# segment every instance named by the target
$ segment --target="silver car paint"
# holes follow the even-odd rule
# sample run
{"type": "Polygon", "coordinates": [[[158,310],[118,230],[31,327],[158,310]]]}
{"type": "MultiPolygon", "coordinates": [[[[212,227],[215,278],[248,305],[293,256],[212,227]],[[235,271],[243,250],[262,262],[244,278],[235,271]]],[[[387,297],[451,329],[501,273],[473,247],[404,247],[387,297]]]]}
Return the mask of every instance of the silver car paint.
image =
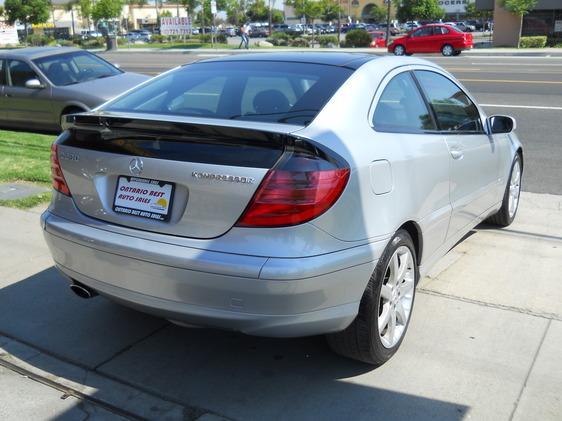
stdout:
{"type": "MultiPolygon", "coordinates": [[[[346,159],[352,170],[350,180],[342,196],[330,210],[311,222],[290,228],[255,229],[234,227],[218,238],[200,239],[167,235],[109,223],[88,217],[77,209],[83,204],[56,192],[50,207],[42,217],[46,238],[58,268],[69,276],[124,304],[182,322],[223,327],[267,336],[298,336],[341,330],[353,320],[370,275],[392,234],[406,222],[419,228],[423,243],[420,267],[422,275],[470,229],[499,208],[513,158],[520,145],[515,134],[486,136],[473,140],[478,144],[471,152],[469,136],[460,140],[439,134],[423,135],[376,133],[370,123],[374,108],[383,89],[394,75],[411,69],[429,69],[453,78],[436,65],[418,59],[389,57],[374,60],[360,67],[338,91],[310,125],[304,128],[285,127],[286,131],[322,143],[346,159]],[[453,145],[464,149],[457,181],[449,182],[449,174],[454,172],[453,145]],[[474,162],[480,160],[479,153],[490,153],[484,161],[490,166],[481,178],[474,162]],[[475,191],[463,191],[463,177],[474,177],[475,191]],[[450,230],[449,224],[456,216],[460,222],[450,230]]],[[[62,169],[70,184],[80,182],[70,165],[62,169]]],[[[89,168],[84,178],[95,177],[89,168]]],[[[483,122],[487,116],[480,110],[483,122]]],[[[260,129],[269,124],[259,123],[260,129]]]]}
{"type": "MultiPolygon", "coordinates": [[[[149,76],[130,72],[126,72],[107,78],[85,82],[69,86],[55,86],[36,65],[33,60],[37,57],[33,55],[27,56],[23,51],[7,52],[0,53],[0,60],[18,60],[23,61],[30,65],[37,75],[44,88],[40,89],[32,89],[0,85],[0,126],[8,128],[27,129],[50,132],[60,132],[61,126],[61,117],[65,109],[72,107],[87,111],[93,109],[120,94],[150,79],[149,76]]],[[[45,49],[54,55],[82,50],[72,48],[60,48],[45,49]]]]}

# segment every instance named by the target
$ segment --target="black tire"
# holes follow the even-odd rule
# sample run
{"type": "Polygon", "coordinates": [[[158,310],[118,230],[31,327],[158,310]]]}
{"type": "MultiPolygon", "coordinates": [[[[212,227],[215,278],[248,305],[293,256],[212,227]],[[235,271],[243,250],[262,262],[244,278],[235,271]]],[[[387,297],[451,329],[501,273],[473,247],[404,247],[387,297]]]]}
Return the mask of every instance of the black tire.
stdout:
{"type": "Polygon", "coordinates": [[[454,51],[453,56],[458,56],[462,53],[461,52],[460,50],[455,50],[455,53],[454,51]]]}
{"type": "MultiPolygon", "coordinates": [[[[491,216],[486,220],[487,223],[495,225],[502,227],[506,227],[510,225],[515,218],[518,208],[518,204],[513,215],[510,215],[509,208],[509,202],[510,184],[512,176],[513,170],[517,162],[519,163],[519,167],[522,175],[523,171],[523,167],[521,158],[519,154],[516,154],[511,167],[504,194],[501,207],[498,212],[491,216]]],[[[521,188],[521,180],[519,183],[519,193],[521,188]]]]}
{"type": "Polygon", "coordinates": [[[447,57],[449,56],[453,56],[455,51],[453,47],[449,44],[444,44],[441,49],[442,55],[447,57]]]}
{"type": "Polygon", "coordinates": [[[415,299],[415,287],[419,279],[419,273],[413,241],[407,231],[400,229],[396,233],[385,249],[370,279],[362,298],[357,316],[353,322],[343,331],[327,335],[327,341],[332,350],[337,354],[375,366],[380,366],[390,359],[397,351],[406,335],[415,299]],[[401,337],[393,347],[387,348],[382,344],[378,328],[378,319],[381,302],[381,288],[386,278],[390,260],[397,249],[402,246],[406,246],[410,251],[413,258],[414,285],[412,303],[408,319],[401,337]]]}

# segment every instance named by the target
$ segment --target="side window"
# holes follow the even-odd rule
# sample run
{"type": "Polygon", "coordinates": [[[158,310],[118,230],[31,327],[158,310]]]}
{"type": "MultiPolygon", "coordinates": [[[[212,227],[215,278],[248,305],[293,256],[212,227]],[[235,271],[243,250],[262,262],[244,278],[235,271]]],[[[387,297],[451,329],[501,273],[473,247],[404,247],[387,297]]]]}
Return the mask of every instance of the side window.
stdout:
{"type": "Polygon", "coordinates": [[[438,27],[434,27],[435,35],[445,35],[449,33],[449,31],[446,27],[440,26],[436,26],[438,27]]]}
{"type": "Polygon", "coordinates": [[[1,59],[0,60],[0,85],[4,85],[6,84],[5,80],[5,61],[1,59]]]}
{"type": "Polygon", "coordinates": [[[10,73],[11,86],[18,87],[25,87],[25,83],[29,80],[37,78],[36,74],[29,65],[25,62],[17,60],[10,60],[8,65],[9,75],[10,73]]]}
{"type": "Polygon", "coordinates": [[[482,132],[482,125],[477,107],[457,85],[447,78],[437,73],[426,71],[416,71],[415,73],[437,118],[440,130],[462,132],[482,132]]]}
{"type": "Polygon", "coordinates": [[[391,80],[385,88],[376,107],[373,119],[373,123],[375,130],[383,132],[408,132],[421,133],[428,130],[436,130],[435,124],[419,91],[410,73],[405,72],[398,75],[391,80]]]}
{"type": "Polygon", "coordinates": [[[429,27],[422,28],[415,31],[412,35],[412,37],[418,37],[431,36],[432,34],[432,27],[429,26],[429,27]]]}

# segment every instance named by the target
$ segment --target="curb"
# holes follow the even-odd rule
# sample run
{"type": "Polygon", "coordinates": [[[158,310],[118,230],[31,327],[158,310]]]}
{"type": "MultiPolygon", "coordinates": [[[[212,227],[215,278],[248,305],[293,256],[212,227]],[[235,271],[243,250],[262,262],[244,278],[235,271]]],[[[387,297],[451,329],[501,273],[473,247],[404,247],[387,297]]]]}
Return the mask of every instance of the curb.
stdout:
{"type": "MultiPolygon", "coordinates": [[[[88,51],[96,53],[149,53],[156,54],[160,53],[206,55],[207,54],[236,54],[259,53],[268,53],[277,52],[281,53],[292,52],[335,52],[358,53],[367,53],[379,55],[388,55],[386,49],[382,48],[269,48],[250,48],[249,50],[239,49],[212,48],[186,49],[139,48],[128,49],[126,48],[122,48],[112,51],[107,51],[99,49],[88,51]]],[[[471,50],[463,51],[461,56],[507,56],[530,57],[562,57],[562,48],[524,49],[500,48],[477,48],[471,50]]]]}
{"type": "Polygon", "coordinates": [[[138,389],[100,374],[94,370],[86,369],[58,359],[39,350],[9,337],[0,335],[0,366],[36,381],[48,387],[58,390],[64,395],[71,396],[99,407],[117,415],[131,419],[187,420],[200,421],[229,421],[229,419],[201,408],[186,406],[138,389]],[[48,367],[48,371],[38,367],[48,367]],[[78,382],[70,378],[82,380],[78,382]]]}

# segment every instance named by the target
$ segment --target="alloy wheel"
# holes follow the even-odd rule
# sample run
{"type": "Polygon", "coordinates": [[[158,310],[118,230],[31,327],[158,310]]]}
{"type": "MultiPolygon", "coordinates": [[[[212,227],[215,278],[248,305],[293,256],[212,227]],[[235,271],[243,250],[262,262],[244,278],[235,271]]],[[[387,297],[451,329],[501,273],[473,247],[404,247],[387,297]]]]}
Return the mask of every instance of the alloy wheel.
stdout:
{"type": "Polygon", "coordinates": [[[519,201],[520,194],[521,180],[521,169],[519,160],[515,160],[512,171],[509,187],[509,196],[508,207],[509,217],[513,218],[517,210],[519,201]]]}
{"type": "Polygon", "coordinates": [[[454,54],[454,50],[452,46],[450,45],[444,45],[442,48],[442,54],[445,56],[451,56],[454,54]]]}
{"type": "Polygon", "coordinates": [[[392,348],[399,342],[406,328],[411,313],[413,302],[415,282],[415,263],[411,250],[405,246],[401,246],[394,253],[388,264],[381,289],[378,316],[378,330],[381,342],[385,348],[392,348]]]}

